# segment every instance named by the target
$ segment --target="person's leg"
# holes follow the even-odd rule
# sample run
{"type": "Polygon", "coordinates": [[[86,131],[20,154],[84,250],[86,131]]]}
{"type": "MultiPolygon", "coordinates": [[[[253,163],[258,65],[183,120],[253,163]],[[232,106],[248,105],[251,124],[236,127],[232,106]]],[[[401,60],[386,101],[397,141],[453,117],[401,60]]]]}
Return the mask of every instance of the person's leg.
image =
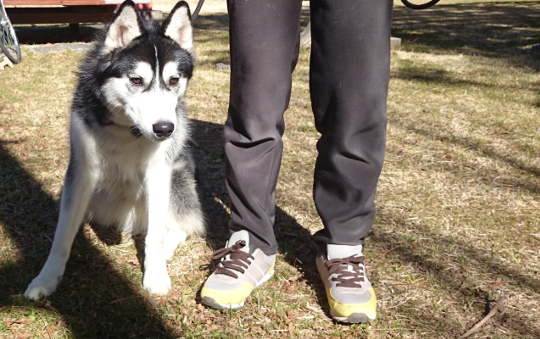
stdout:
{"type": "Polygon", "coordinates": [[[272,0],[240,1],[230,0],[228,3],[230,26],[231,82],[229,113],[224,129],[224,147],[226,158],[226,182],[231,204],[231,220],[230,227],[232,231],[247,230],[250,235],[250,248],[259,248],[269,255],[277,253],[277,245],[273,229],[275,213],[275,189],[282,156],[282,135],[284,131],[283,115],[289,103],[292,79],[291,75],[297,60],[298,53],[301,0],[272,0]]]}
{"type": "Polygon", "coordinates": [[[315,233],[314,238],[326,244],[326,251],[317,257],[317,267],[324,282],[332,317],[336,320],[346,322],[363,322],[374,320],[376,316],[376,296],[366,276],[362,247],[364,241],[375,219],[375,193],[384,158],[386,133],[386,104],[390,66],[390,31],[392,0],[311,0],[312,48],[311,52],[310,83],[311,97],[316,127],[322,136],[317,144],[318,153],[314,177],[314,200],[325,229],[315,233]]]}
{"type": "Polygon", "coordinates": [[[202,304],[217,308],[240,308],[253,289],[268,280],[273,273],[277,244],[273,230],[275,214],[275,189],[282,156],[282,135],[284,131],[283,115],[289,103],[293,71],[298,55],[301,0],[228,0],[230,26],[231,82],[229,113],[224,129],[224,145],[226,160],[226,182],[231,204],[231,219],[229,227],[233,232],[225,248],[214,252],[213,259],[218,261],[217,268],[205,283],[201,291],[202,304]]]}
{"type": "Polygon", "coordinates": [[[325,229],[316,233],[315,238],[326,243],[353,245],[362,244],[374,221],[375,215],[374,201],[378,178],[382,168],[385,150],[386,128],[386,102],[388,89],[390,57],[390,29],[392,5],[392,0],[311,0],[312,43],[310,84],[311,96],[317,130],[322,134],[317,144],[318,153],[314,178],[314,199],[325,229]]]}

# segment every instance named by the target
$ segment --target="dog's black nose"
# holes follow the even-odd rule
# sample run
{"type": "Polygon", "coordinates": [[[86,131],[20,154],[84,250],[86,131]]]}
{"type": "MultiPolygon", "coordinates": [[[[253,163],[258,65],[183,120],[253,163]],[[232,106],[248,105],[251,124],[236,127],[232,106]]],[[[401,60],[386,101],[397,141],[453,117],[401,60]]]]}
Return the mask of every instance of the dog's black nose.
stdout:
{"type": "Polygon", "coordinates": [[[157,137],[161,138],[165,138],[170,136],[174,130],[174,124],[169,122],[159,122],[153,125],[153,130],[157,137]]]}

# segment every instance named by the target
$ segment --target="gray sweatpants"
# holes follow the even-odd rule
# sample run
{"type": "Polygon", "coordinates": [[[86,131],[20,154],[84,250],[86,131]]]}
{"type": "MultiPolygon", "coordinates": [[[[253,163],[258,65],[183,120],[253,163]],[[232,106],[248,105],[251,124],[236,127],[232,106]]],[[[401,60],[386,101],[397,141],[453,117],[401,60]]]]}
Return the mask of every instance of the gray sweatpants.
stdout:
{"type": "MultiPolygon", "coordinates": [[[[312,40],[310,67],[310,91],[316,129],[322,134],[317,146],[318,154],[315,167],[313,195],[324,229],[315,234],[315,239],[327,243],[354,245],[362,244],[375,219],[374,197],[385,154],[386,124],[386,102],[388,89],[390,57],[390,28],[393,0],[311,0],[311,14],[312,40]]],[[[230,29],[231,83],[229,111],[224,130],[224,144],[226,159],[226,182],[231,204],[231,230],[249,230],[251,248],[260,248],[267,254],[276,254],[277,244],[273,229],[275,214],[275,188],[282,157],[284,125],[283,115],[289,103],[293,71],[298,58],[301,0],[228,0],[230,29]]]]}

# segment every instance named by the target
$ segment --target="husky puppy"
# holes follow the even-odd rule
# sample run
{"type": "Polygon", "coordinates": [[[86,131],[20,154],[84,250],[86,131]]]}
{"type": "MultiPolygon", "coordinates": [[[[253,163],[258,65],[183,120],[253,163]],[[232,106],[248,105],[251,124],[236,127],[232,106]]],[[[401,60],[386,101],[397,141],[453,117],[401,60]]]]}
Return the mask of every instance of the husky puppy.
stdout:
{"type": "Polygon", "coordinates": [[[167,294],[171,286],[165,261],[171,258],[178,244],[188,236],[204,234],[204,223],[194,177],[194,164],[187,145],[189,134],[189,122],[185,114],[183,99],[187,84],[192,75],[194,58],[190,9],[185,1],[179,2],[164,22],[142,22],[134,2],[126,1],[121,5],[112,21],[103,32],[81,65],[78,84],[72,104],[70,126],[70,159],[63,187],[59,219],[51,251],[43,268],[26,290],[25,296],[35,300],[53,293],[62,278],[76,233],[84,222],[114,227],[121,231],[145,237],[143,271],[143,286],[149,293],[161,295],[167,294]]]}

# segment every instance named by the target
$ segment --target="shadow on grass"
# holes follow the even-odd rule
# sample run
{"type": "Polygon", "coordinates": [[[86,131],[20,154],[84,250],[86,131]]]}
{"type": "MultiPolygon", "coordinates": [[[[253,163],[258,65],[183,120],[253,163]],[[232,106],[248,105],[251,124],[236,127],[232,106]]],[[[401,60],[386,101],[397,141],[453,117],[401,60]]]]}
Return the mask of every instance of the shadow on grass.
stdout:
{"type": "Polygon", "coordinates": [[[66,43],[84,42],[88,43],[94,41],[97,33],[101,26],[102,25],[92,25],[84,24],[80,25],[80,29],[79,33],[71,33],[67,25],[15,25],[16,34],[20,44],[43,44],[66,43]]]}
{"type": "MultiPolygon", "coordinates": [[[[420,82],[427,84],[436,84],[440,83],[457,88],[477,87],[489,89],[494,88],[501,88],[501,84],[486,81],[484,82],[471,79],[465,79],[456,77],[454,73],[445,69],[439,64],[435,63],[423,67],[413,66],[411,68],[409,60],[401,60],[400,64],[397,68],[392,70],[391,78],[395,78],[420,82]]],[[[530,83],[522,82],[519,84],[510,84],[504,87],[509,90],[520,90],[537,89],[540,93],[540,84],[531,81],[530,83]]],[[[536,63],[540,65],[540,62],[535,61],[530,64],[536,63]]],[[[540,61],[540,55],[538,60],[540,61]]]]}
{"type": "Polygon", "coordinates": [[[50,249],[58,213],[58,202],[40,188],[40,184],[31,176],[7,150],[4,142],[0,141],[0,190],[2,194],[0,209],[0,220],[4,227],[3,236],[10,238],[17,252],[12,254],[11,263],[0,267],[0,306],[3,312],[23,312],[30,313],[34,310],[45,316],[49,313],[60,315],[71,334],[76,338],[114,338],[148,337],[173,338],[172,334],[163,324],[157,312],[145,301],[146,297],[140,294],[125,277],[114,268],[109,261],[89,240],[83,232],[79,232],[73,246],[73,250],[66,268],[66,273],[56,293],[38,302],[27,301],[22,295],[28,284],[39,272],[50,249]]]}
{"type": "MultiPolygon", "coordinates": [[[[199,16],[194,24],[194,29],[207,30],[215,30],[228,31],[229,27],[228,15],[225,13],[217,13],[215,14],[208,14],[199,16]]],[[[301,12],[301,26],[304,27],[306,26],[309,20],[309,10],[303,9],[301,12]]]]}
{"type": "MultiPolygon", "coordinates": [[[[475,247],[460,237],[449,237],[430,231],[428,226],[424,224],[412,224],[408,215],[387,214],[384,208],[379,208],[377,232],[377,239],[369,239],[378,246],[385,246],[392,250],[384,260],[388,262],[407,262],[412,264],[418,274],[434,277],[434,281],[444,294],[451,295],[453,299],[463,299],[463,303],[472,306],[475,300],[480,305],[484,304],[487,291],[482,291],[480,286],[474,286],[467,282],[467,276],[471,274],[465,271],[466,267],[472,265],[480,271],[480,275],[489,275],[502,277],[508,286],[510,291],[506,290],[511,296],[513,286],[517,286],[521,289],[525,288],[529,292],[540,293],[540,280],[535,278],[531,275],[525,275],[518,269],[498,261],[491,248],[481,249],[475,247]],[[418,241],[414,243],[407,243],[397,235],[390,233],[384,229],[384,224],[391,224],[395,227],[411,231],[415,230],[417,234],[422,234],[423,241],[418,241]],[[442,253],[446,247],[454,252],[459,248],[460,255],[450,259],[454,265],[449,266],[442,260],[429,250],[432,241],[440,247],[442,253]]],[[[540,338],[540,331],[530,326],[524,319],[502,312],[495,316],[496,321],[512,331],[513,335],[520,334],[528,338],[540,338]]],[[[438,327],[443,323],[437,325],[439,316],[442,322],[453,321],[444,314],[438,315],[432,314],[421,321],[420,316],[414,320],[418,324],[423,322],[425,326],[434,321],[432,325],[438,327]]],[[[447,324],[447,329],[453,331],[455,336],[450,335],[447,337],[457,337],[461,332],[460,327],[447,324]]],[[[397,312],[410,313],[405,309],[412,305],[403,303],[397,312]]],[[[465,325],[471,326],[482,317],[479,313],[477,319],[470,319],[470,323],[465,325]]]]}
{"type": "Polygon", "coordinates": [[[228,15],[225,13],[217,13],[215,14],[199,15],[197,19],[193,25],[195,29],[205,30],[205,31],[209,30],[228,31],[229,27],[228,15]]]}
{"type": "MultiPolygon", "coordinates": [[[[71,33],[67,24],[37,25],[32,25],[26,24],[24,25],[15,25],[16,34],[20,44],[51,44],[58,43],[93,42],[99,30],[103,28],[104,24],[81,24],[78,33],[71,33]]],[[[210,31],[228,31],[228,16],[225,14],[214,14],[210,15],[200,15],[194,25],[195,30],[210,31]]]]}
{"type": "Polygon", "coordinates": [[[462,53],[497,58],[506,58],[517,67],[533,67],[539,71],[539,64],[528,65],[523,61],[538,59],[540,55],[532,51],[531,46],[540,43],[540,1],[524,1],[502,2],[470,2],[459,4],[446,4],[442,2],[428,10],[416,11],[400,6],[395,7],[391,34],[402,39],[402,48],[406,50],[423,51],[430,53],[447,53],[458,54],[462,53]]]}
{"type": "MultiPolygon", "coordinates": [[[[429,130],[418,127],[418,125],[410,125],[403,121],[398,124],[409,131],[430,139],[444,142],[459,146],[465,149],[470,150],[480,155],[489,157],[495,160],[501,161],[509,165],[518,170],[526,172],[535,176],[540,177],[540,168],[531,165],[525,161],[518,159],[519,153],[513,152],[517,155],[514,157],[509,154],[505,154],[498,150],[497,147],[492,146],[485,142],[466,137],[456,137],[451,134],[438,133],[433,130],[429,130]]],[[[499,183],[511,187],[518,187],[532,193],[540,193],[540,186],[532,180],[524,180],[499,178],[499,173],[494,169],[491,176],[482,178],[487,182],[491,183],[497,178],[499,183]]],[[[520,149],[525,149],[527,145],[520,145],[520,149]]]]}
{"type": "MultiPolygon", "coordinates": [[[[400,60],[399,64],[391,70],[391,79],[398,79],[426,84],[430,86],[440,84],[453,89],[481,89],[492,90],[503,89],[509,91],[530,91],[540,93],[540,83],[532,81],[528,82],[523,81],[518,84],[502,84],[491,81],[479,81],[471,79],[464,79],[459,75],[444,69],[442,65],[434,63],[432,65],[410,66],[410,60],[400,60]]],[[[529,63],[531,67],[540,69],[540,54],[537,60],[533,60],[529,63]]],[[[528,103],[534,107],[540,107],[540,99],[538,100],[532,100],[528,103]]],[[[507,101],[524,102],[516,98],[508,98],[507,101]]]]}

